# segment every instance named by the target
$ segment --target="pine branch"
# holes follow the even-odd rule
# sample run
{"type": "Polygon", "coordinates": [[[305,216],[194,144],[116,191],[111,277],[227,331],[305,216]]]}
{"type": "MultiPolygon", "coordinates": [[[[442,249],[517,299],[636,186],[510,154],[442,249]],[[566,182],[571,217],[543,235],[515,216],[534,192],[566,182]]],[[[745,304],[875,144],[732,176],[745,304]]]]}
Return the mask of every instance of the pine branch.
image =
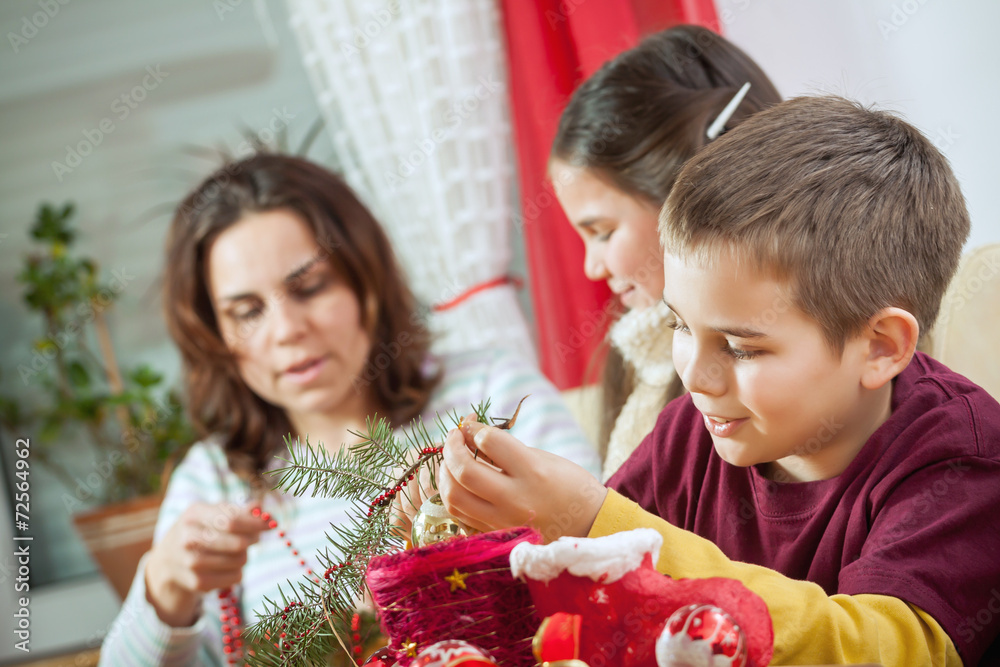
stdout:
{"type": "MultiPolygon", "coordinates": [[[[361,441],[331,454],[307,441],[296,446],[288,440],[287,466],[274,471],[277,489],[298,496],[307,494],[351,500],[345,523],[330,526],[327,536],[329,547],[317,557],[325,569],[318,581],[306,576],[280,590],[281,604],[266,598],[259,621],[244,631],[247,664],[256,667],[325,664],[333,654],[356,664],[348,648],[352,633],[350,621],[365,590],[365,577],[371,558],[402,549],[406,541],[390,520],[395,494],[406,493],[408,481],[416,477],[422,467],[441,461],[441,446],[424,424],[415,419],[400,439],[387,419],[366,419],[366,432],[355,434],[361,441]]],[[[497,423],[487,415],[490,403],[488,399],[472,408],[481,423],[497,423]]],[[[439,414],[434,419],[440,438],[449,430],[439,414]]],[[[447,416],[455,427],[462,422],[455,413],[447,416]]],[[[508,428],[516,418],[516,414],[497,427],[508,428]]]]}

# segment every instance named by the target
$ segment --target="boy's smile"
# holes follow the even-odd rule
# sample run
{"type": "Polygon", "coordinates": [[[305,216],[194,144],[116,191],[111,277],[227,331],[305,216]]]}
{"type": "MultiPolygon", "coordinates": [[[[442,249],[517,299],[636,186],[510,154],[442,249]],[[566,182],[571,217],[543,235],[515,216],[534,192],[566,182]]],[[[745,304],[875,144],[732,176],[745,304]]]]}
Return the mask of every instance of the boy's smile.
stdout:
{"type": "Polygon", "coordinates": [[[892,383],[871,390],[861,380],[871,356],[870,339],[862,334],[846,341],[842,355],[831,349],[819,324],[792,304],[788,285],[745,267],[737,269],[738,263],[727,254],[720,254],[707,266],[669,254],[665,255],[665,301],[676,315],[673,355],[675,366],[704,422],[719,455],[734,466],[764,465],[765,473],[784,482],[823,479],[839,475],[889,413],[892,383]]]}

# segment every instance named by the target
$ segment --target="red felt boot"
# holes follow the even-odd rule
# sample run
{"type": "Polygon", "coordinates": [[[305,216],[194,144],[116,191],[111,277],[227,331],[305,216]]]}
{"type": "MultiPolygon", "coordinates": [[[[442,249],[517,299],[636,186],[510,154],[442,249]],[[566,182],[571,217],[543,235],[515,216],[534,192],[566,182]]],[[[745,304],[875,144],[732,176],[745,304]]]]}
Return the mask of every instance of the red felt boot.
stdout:
{"type": "Polygon", "coordinates": [[[640,529],[600,538],[563,538],[548,545],[519,544],[511,553],[511,573],[526,581],[539,616],[546,617],[561,612],[581,615],[579,658],[592,667],[638,667],[699,666],[699,662],[678,662],[686,655],[710,655],[705,667],[740,666],[743,661],[731,645],[742,634],[745,640],[747,666],[766,667],[773,653],[773,629],[765,601],[736,580],[722,578],[675,580],[656,571],[654,567],[663,538],[651,529],[640,529]],[[703,612],[670,628],[665,626],[673,613],[690,605],[720,609],[723,614],[703,612]],[[673,662],[657,666],[656,641],[666,632],[662,644],[675,650],[660,652],[673,662]],[[668,642],[669,635],[683,632],[689,639],[668,642]],[[726,613],[734,621],[735,631],[723,622],[726,613]],[[715,623],[709,632],[702,626],[715,623]],[[688,652],[677,652],[682,643],[688,652]]]}

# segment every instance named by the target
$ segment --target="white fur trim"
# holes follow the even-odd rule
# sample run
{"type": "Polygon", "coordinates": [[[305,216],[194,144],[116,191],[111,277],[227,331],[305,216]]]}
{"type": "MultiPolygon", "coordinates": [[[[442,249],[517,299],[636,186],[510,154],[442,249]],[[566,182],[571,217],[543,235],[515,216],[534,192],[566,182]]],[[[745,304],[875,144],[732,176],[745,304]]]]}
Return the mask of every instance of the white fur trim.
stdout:
{"type": "Polygon", "coordinates": [[[634,309],[624,314],[610,329],[609,336],[613,345],[634,368],[641,382],[654,385],[665,386],[670,382],[674,368],[672,361],[672,345],[673,331],[667,324],[672,316],[669,310],[661,301],[647,308],[634,309]]]}
{"type": "Polygon", "coordinates": [[[649,528],[641,528],[596,538],[579,538],[563,537],[548,545],[518,544],[511,550],[510,561],[513,576],[517,578],[525,577],[537,581],[549,582],[565,571],[575,576],[588,578],[605,583],[615,582],[626,574],[639,568],[645,555],[649,554],[653,562],[657,561],[663,539],[659,533],[649,528]]]}

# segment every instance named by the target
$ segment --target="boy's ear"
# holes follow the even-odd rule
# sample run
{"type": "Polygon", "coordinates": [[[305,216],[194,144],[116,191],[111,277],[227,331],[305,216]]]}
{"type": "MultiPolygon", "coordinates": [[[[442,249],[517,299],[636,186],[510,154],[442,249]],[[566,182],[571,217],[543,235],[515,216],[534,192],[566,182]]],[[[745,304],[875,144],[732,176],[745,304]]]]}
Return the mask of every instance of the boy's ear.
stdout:
{"type": "Polygon", "coordinates": [[[869,321],[869,326],[864,336],[867,340],[868,352],[861,380],[864,387],[868,389],[878,389],[898,375],[909,363],[914,353],[919,335],[919,325],[912,313],[897,307],[887,307],[875,314],[869,321]]]}

